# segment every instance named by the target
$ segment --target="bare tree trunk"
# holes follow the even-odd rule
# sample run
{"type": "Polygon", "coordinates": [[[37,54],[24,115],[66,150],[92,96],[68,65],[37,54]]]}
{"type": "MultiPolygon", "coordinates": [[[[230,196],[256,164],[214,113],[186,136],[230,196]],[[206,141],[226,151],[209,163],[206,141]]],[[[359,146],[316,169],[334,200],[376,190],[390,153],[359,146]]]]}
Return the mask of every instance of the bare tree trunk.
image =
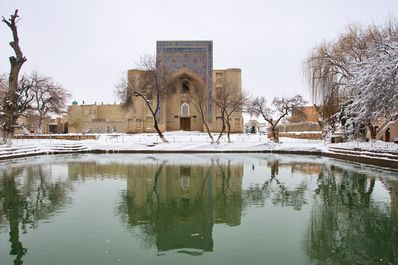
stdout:
{"type": "Polygon", "coordinates": [[[228,143],[231,143],[230,136],[231,126],[229,120],[229,119],[228,117],[226,122],[227,128],[227,135],[228,143]]]}
{"type": "Polygon", "coordinates": [[[225,113],[225,110],[222,110],[221,112],[222,128],[218,137],[216,141],[217,144],[219,144],[222,136],[224,132],[226,127],[225,125],[225,121],[224,117],[225,113]]]}
{"type": "Polygon", "coordinates": [[[212,144],[216,143],[214,141],[214,139],[211,133],[206,120],[205,119],[204,115],[202,111],[200,111],[202,119],[206,129],[208,135],[211,140],[211,144],[212,144]]]}
{"type": "Polygon", "coordinates": [[[369,124],[367,125],[370,132],[370,136],[372,140],[376,139],[376,131],[374,127],[371,123],[367,123],[369,124]]]}
{"type": "Polygon", "coordinates": [[[17,103],[19,95],[17,94],[18,90],[18,81],[20,70],[22,66],[27,60],[24,56],[21,49],[19,45],[19,41],[16,23],[18,18],[18,10],[15,10],[15,12],[8,21],[3,16],[2,20],[10,29],[13,35],[13,39],[10,43],[10,46],[14,49],[15,56],[8,57],[11,65],[9,77],[9,83],[8,90],[4,99],[4,106],[3,110],[4,114],[3,127],[3,135],[4,139],[10,139],[13,135],[15,125],[18,118],[18,108],[17,103]]]}
{"type": "Polygon", "coordinates": [[[157,120],[155,115],[153,115],[154,121],[154,127],[160,138],[164,143],[168,143],[167,139],[164,136],[160,129],[159,129],[157,120]]]}
{"type": "Polygon", "coordinates": [[[167,139],[165,137],[161,131],[158,125],[157,117],[156,116],[158,108],[157,107],[156,111],[153,111],[150,101],[147,100],[142,94],[138,94],[146,103],[153,117],[153,119],[154,127],[160,138],[164,143],[168,143],[167,139]]]}
{"type": "Polygon", "coordinates": [[[41,134],[42,134],[42,129],[43,121],[44,117],[43,119],[42,115],[39,115],[38,128],[38,133],[41,134]]]}
{"type": "Polygon", "coordinates": [[[207,121],[205,113],[206,113],[203,107],[203,98],[196,96],[198,95],[193,95],[193,104],[197,111],[200,113],[202,121],[205,126],[207,133],[211,141],[211,145],[215,143],[214,138],[210,131],[207,121]]]}
{"type": "Polygon", "coordinates": [[[273,138],[273,141],[277,143],[279,142],[279,137],[277,135],[276,125],[271,125],[271,130],[273,138]]]}

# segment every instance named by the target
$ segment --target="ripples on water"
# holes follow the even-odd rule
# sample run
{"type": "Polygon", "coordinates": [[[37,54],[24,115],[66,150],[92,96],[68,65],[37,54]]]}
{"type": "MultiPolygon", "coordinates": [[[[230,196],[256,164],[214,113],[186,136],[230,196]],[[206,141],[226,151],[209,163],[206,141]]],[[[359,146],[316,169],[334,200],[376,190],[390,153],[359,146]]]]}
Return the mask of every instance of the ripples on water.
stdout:
{"type": "Polygon", "coordinates": [[[398,264],[398,171],[385,170],[313,156],[264,155],[163,155],[79,155],[40,157],[0,163],[0,264],[130,264],[134,262],[140,264],[325,264],[398,264]]]}

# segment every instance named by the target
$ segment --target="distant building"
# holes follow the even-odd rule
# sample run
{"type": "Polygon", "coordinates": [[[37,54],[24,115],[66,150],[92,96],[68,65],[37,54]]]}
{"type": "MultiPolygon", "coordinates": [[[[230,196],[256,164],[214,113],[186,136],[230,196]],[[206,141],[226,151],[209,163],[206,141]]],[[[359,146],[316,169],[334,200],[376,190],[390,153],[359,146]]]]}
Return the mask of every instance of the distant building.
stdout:
{"type": "MultiPolygon", "coordinates": [[[[322,134],[321,129],[318,123],[319,114],[314,106],[304,106],[297,108],[293,109],[291,116],[286,118],[284,123],[277,126],[279,137],[301,138],[304,139],[321,139],[322,134]]],[[[271,136],[269,132],[269,137],[271,136]]]]}
{"type": "Polygon", "coordinates": [[[319,114],[314,106],[305,106],[297,108],[296,108],[292,110],[292,115],[288,119],[290,123],[312,122],[318,122],[319,114]]]}
{"type": "Polygon", "coordinates": [[[391,142],[393,141],[398,143],[398,113],[395,113],[397,114],[391,116],[389,119],[385,119],[381,121],[375,126],[376,134],[376,139],[378,140],[382,140],[387,142],[391,142]]]}
{"type": "Polygon", "coordinates": [[[264,133],[266,132],[266,128],[267,124],[264,122],[262,123],[257,120],[253,119],[250,119],[249,121],[245,123],[245,133],[258,133],[256,132],[264,133]]]}
{"type": "MultiPolygon", "coordinates": [[[[210,130],[215,132],[221,130],[222,122],[219,112],[215,106],[214,100],[217,96],[217,90],[227,86],[241,93],[242,89],[241,78],[241,70],[236,68],[223,70],[213,70],[213,45],[212,41],[157,41],[157,62],[160,66],[163,83],[166,88],[166,93],[161,102],[159,118],[159,126],[162,131],[173,131],[177,130],[194,131],[204,131],[204,125],[200,115],[193,106],[190,94],[190,89],[198,89],[206,98],[207,118],[210,130]],[[199,84],[199,87],[192,88],[192,83],[199,84]]],[[[135,98],[135,107],[124,108],[119,104],[74,104],[69,107],[67,122],[68,133],[91,132],[95,133],[118,132],[133,133],[154,132],[152,116],[141,99],[135,98]]],[[[243,132],[243,119],[241,111],[231,116],[232,132],[243,132]]],[[[134,69],[128,71],[129,82],[133,82],[146,72],[134,69]]]]}

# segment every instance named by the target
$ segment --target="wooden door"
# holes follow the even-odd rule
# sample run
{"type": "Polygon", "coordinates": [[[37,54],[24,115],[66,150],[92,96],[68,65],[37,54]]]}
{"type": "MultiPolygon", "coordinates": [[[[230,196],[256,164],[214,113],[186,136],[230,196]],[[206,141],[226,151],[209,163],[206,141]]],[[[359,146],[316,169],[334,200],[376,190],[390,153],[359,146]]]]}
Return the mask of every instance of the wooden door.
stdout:
{"type": "Polygon", "coordinates": [[[388,128],[385,132],[385,142],[390,142],[391,138],[390,140],[390,128],[388,128]]]}
{"type": "Polygon", "coordinates": [[[180,130],[186,131],[190,131],[191,129],[191,122],[190,118],[180,118],[180,130]]]}

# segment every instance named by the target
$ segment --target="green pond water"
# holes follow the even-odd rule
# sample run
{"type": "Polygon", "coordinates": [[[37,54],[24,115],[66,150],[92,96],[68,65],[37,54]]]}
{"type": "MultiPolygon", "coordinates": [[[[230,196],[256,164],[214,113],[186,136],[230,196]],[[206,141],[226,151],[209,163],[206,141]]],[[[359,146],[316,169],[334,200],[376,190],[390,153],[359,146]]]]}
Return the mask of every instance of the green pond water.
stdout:
{"type": "Polygon", "coordinates": [[[264,154],[217,154],[185,155],[167,154],[151,155],[145,154],[101,155],[88,154],[82,155],[45,156],[0,162],[0,264],[64,265],[155,264],[351,264],[398,264],[398,172],[320,157],[264,154]]]}

